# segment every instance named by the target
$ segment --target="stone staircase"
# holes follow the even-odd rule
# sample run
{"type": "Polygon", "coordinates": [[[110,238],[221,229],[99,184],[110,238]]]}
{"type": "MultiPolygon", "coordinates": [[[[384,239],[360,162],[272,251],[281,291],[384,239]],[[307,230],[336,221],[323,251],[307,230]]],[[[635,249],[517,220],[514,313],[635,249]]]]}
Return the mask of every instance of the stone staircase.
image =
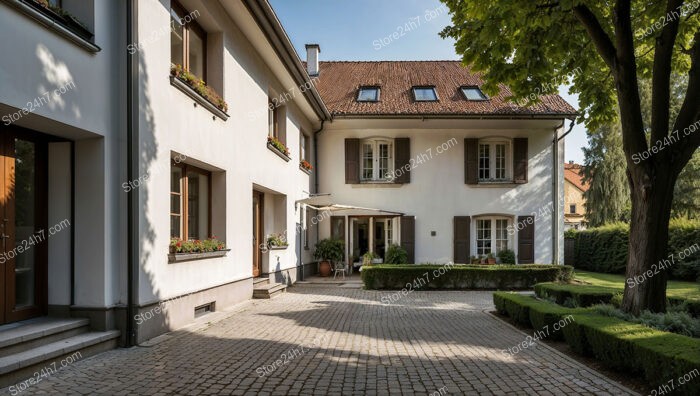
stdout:
{"type": "Polygon", "coordinates": [[[277,283],[270,283],[269,278],[265,277],[261,278],[254,279],[253,299],[269,299],[281,294],[285,292],[287,287],[285,284],[277,283]]]}
{"type": "Polygon", "coordinates": [[[106,331],[90,331],[88,319],[80,318],[62,318],[42,317],[0,326],[0,388],[17,384],[33,377],[43,378],[47,375],[53,375],[58,369],[96,354],[116,348],[119,340],[120,332],[116,330],[106,331]]]}

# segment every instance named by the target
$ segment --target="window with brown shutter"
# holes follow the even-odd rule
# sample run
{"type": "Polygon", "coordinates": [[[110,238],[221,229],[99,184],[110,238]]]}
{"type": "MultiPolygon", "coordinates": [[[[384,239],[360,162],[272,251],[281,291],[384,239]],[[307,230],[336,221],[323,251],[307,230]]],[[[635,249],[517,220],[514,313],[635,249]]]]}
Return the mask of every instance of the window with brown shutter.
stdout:
{"type": "Polygon", "coordinates": [[[360,140],[356,138],[345,138],[345,184],[358,184],[360,181],[359,167],[360,149],[360,140]]]}
{"type": "Polygon", "coordinates": [[[415,263],[415,216],[402,216],[400,219],[400,226],[401,246],[406,250],[408,258],[406,263],[410,264],[415,263]]]}
{"type": "Polygon", "coordinates": [[[513,158],[513,164],[514,170],[513,175],[514,183],[523,184],[528,182],[528,138],[515,138],[513,141],[514,145],[513,158]]]}
{"type": "Polygon", "coordinates": [[[465,149],[464,162],[465,184],[472,185],[478,184],[478,150],[479,146],[478,139],[474,138],[465,138],[464,143],[465,149]]]}
{"type": "Polygon", "coordinates": [[[402,184],[410,183],[410,138],[395,138],[395,155],[394,178],[394,182],[402,184]]]}
{"type": "Polygon", "coordinates": [[[454,219],[454,258],[453,256],[454,263],[470,263],[470,236],[471,218],[468,216],[455,216],[454,219]]]}
{"type": "Polygon", "coordinates": [[[534,216],[518,216],[518,264],[527,264],[534,263],[534,249],[535,227],[535,220],[534,216]]]}

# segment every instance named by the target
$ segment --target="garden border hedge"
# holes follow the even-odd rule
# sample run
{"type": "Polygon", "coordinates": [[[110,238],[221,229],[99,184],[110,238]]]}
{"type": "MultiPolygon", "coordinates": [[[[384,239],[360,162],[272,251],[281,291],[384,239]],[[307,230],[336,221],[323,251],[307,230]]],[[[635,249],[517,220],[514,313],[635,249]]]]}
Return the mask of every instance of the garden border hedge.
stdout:
{"type": "MultiPolygon", "coordinates": [[[[626,371],[632,374],[642,373],[650,386],[655,387],[676,379],[700,367],[700,340],[676,334],[660,331],[612,317],[595,314],[586,309],[569,309],[560,307],[555,304],[536,299],[530,296],[504,292],[496,292],[493,296],[498,313],[518,316],[512,319],[522,324],[525,316],[522,312],[527,312],[530,319],[529,326],[538,329],[542,328],[542,323],[548,324],[554,321],[561,321],[566,315],[573,315],[574,320],[562,328],[563,337],[573,350],[580,354],[593,356],[609,367],[626,371]],[[533,320],[533,312],[535,316],[547,313],[546,319],[533,320]]],[[[700,381],[691,381],[675,389],[678,394],[689,395],[700,395],[700,381]]]]}
{"type": "Polygon", "coordinates": [[[457,264],[435,265],[420,265],[406,264],[404,265],[378,265],[364,266],[361,275],[365,289],[400,289],[419,290],[434,289],[453,290],[476,289],[497,289],[506,290],[529,289],[538,283],[552,281],[568,281],[572,278],[573,268],[569,266],[532,264],[520,265],[471,265],[457,264]]]}

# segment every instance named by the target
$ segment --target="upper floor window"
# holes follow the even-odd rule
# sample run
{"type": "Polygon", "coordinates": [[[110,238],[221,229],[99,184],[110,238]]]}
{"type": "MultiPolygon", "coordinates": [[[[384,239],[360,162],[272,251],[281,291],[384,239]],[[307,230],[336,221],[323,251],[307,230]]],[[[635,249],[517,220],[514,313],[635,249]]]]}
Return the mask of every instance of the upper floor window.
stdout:
{"type": "Polygon", "coordinates": [[[486,182],[491,181],[498,182],[507,181],[510,177],[512,164],[510,152],[511,150],[509,141],[505,140],[479,140],[478,168],[479,182],[486,182]]]}
{"type": "Polygon", "coordinates": [[[381,139],[371,139],[362,141],[360,162],[361,166],[361,180],[366,181],[386,181],[391,180],[393,169],[393,146],[392,141],[381,139]]]}
{"type": "Polygon", "coordinates": [[[206,47],[207,39],[206,32],[193,20],[193,16],[198,15],[198,12],[188,13],[178,2],[174,1],[171,4],[170,16],[171,14],[171,63],[177,65],[182,65],[183,69],[189,72],[204,81],[206,81],[206,47]]]}
{"type": "Polygon", "coordinates": [[[310,140],[308,136],[306,136],[302,131],[300,134],[300,159],[308,161],[309,159],[309,142],[310,140]]]}
{"type": "Polygon", "coordinates": [[[438,99],[437,93],[434,87],[429,86],[425,87],[413,87],[413,93],[415,101],[437,101],[438,99]]]}
{"type": "Polygon", "coordinates": [[[576,204],[571,204],[570,207],[570,213],[575,214],[576,212],[576,204]]]}
{"type": "Polygon", "coordinates": [[[467,100],[476,101],[483,101],[488,99],[484,93],[483,93],[479,87],[472,86],[461,87],[462,93],[467,100]]]}
{"type": "Polygon", "coordinates": [[[380,87],[360,87],[358,94],[357,101],[362,102],[375,102],[379,101],[380,95],[380,87]]]}

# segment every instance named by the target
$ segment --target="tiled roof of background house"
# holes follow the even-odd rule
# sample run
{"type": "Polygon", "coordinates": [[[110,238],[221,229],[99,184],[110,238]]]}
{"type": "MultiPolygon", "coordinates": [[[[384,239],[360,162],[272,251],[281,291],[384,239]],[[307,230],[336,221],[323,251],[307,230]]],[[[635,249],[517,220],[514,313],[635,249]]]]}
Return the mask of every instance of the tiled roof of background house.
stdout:
{"type": "Polygon", "coordinates": [[[332,114],[337,116],[350,115],[465,115],[507,116],[520,115],[552,115],[563,116],[575,114],[576,110],[558,95],[542,95],[540,103],[528,108],[521,107],[506,101],[512,92],[502,84],[500,93],[483,101],[470,101],[465,99],[460,89],[463,86],[481,86],[483,82],[479,73],[473,73],[459,61],[348,61],[338,62],[320,62],[319,80],[316,85],[324,102],[332,114]],[[415,102],[411,90],[412,86],[435,86],[439,98],[438,102],[415,102]],[[381,86],[380,102],[356,102],[358,89],[362,86],[381,86]]]}
{"type": "Polygon", "coordinates": [[[584,192],[588,190],[588,186],[583,182],[582,166],[578,164],[572,163],[564,163],[564,173],[565,179],[584,192]]]}

